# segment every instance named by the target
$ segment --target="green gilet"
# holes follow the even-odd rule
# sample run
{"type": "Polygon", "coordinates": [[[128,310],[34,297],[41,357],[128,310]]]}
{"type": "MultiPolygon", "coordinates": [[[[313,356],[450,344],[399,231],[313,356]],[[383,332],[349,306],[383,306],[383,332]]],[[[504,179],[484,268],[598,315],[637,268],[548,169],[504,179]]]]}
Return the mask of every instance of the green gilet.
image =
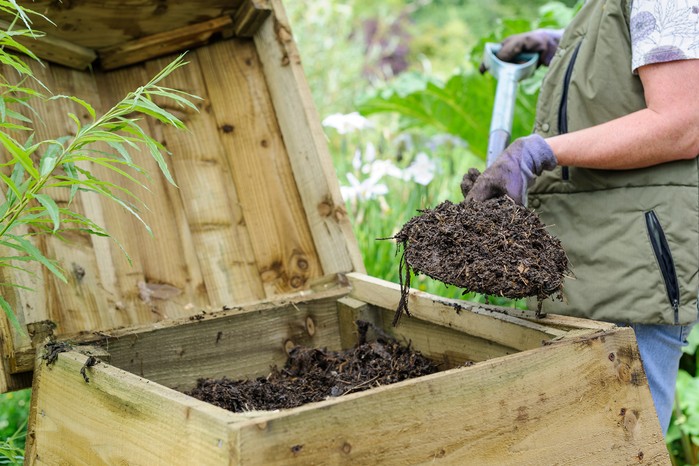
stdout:
{"type": "MultiPolygon", "coordinates": [[[[528,194],[529,206],[538,212],[553,234],[560,238],[572,265],[573,277],[564,281],[564,302],[546,299],[542,311],[607,321],[664,324],[684,324],[697,320],[697,295],[699,288],[699,168],[696,159],[666,163],[647,168],[621,171],[560,167],[539,177],[528,194]]],[[[588,0],[566,30],[542,86],[537,108],[535,132],[545,138],[603,123],[646,107],[642,85],[638,76],[631,72],[631,47],[629,27],[629,4],[622,0],[588,0]]]]}

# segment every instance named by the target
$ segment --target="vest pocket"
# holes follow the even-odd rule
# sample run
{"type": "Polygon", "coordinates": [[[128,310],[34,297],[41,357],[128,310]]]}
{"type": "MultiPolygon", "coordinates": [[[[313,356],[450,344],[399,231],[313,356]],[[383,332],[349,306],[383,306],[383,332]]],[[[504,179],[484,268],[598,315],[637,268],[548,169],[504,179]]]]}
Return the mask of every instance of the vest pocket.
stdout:
{"type": "MultiPolygon", "coordinates": [[[[568,132],[568,111],[567,106],[568,92],[572,76],[573,70],[582,41],[577,44],[565,71],[564,80],[561,101],[558,114],[558,122],[559,134],[564,134],[568,132]]],[[[567,166],[563,166],[561,171],[563,181],[569,181],[569,170],[567,166]]]]}
{"type": "Polygon", "coordinates": [[[678,280],[671,252],[665,236],[664,232],[655,212],[652,210],[645,213],[646,226],[654,254],[660,269],[661,274],[665,285],[668,298],[674,313],[674,323],[679,325],[679,315],[680,293],[678,280]]]}

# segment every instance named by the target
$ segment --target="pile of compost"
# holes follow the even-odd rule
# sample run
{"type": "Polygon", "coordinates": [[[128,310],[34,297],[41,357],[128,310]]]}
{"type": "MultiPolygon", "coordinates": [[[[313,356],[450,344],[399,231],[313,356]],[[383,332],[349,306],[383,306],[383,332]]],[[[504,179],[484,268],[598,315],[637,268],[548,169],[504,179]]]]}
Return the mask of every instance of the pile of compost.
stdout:
{"type": "Polygon", "coordinates": [[[548,297],[562,298],[563,281],[569,270],[569,262],[559,240],[550,234],[536,213],[506,197],[500,197],[481,202],[468,200],[457,204],[447,201],[443,202],[433,209],[423,210],[421,214],[409,220],[393,238],[403,250],[399,269],[401,280],[402,295],[394,320],[395,325],[403,312],[409,313],[407,307],[411,273],[421,273],[447,284],[463,288],[468,291],[511,298],[535,297],[540,301],[548,297]]]}
{"type": "Polygon", "coordinates": [[[359,344],[353,348],[342,351],[333,351],[298,346],[292,349],[282,371],[274,368],[269,375],[252,380],[210,379],[199,379],[197,386],[188,394],[201,400],[234,412],[257,410],[271,410],[293,408],[304,404],[323,400],[437,372],[438,368],[436,364],[408,346],[403,345],[374,328],[380,336],[374,341],[366,341],[367,330],[373,325],[358,320],[359,344]]]}

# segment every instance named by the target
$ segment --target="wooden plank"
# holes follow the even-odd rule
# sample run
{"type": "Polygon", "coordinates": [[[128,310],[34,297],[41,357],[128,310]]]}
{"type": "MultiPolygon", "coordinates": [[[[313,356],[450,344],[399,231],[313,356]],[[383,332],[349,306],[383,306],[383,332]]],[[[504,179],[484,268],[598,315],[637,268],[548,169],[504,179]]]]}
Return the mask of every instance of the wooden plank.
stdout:
{"type": "MultiPolygon", "coordinates": [[[[203,76],[206,72],[199,63],[197,52],[188,56],[189,65],[167,78],[163,84],[203,98],[199,103],[202,108],[200,112],[175,108],[171,102],[159,102],[183,120],[189,130],[183,131],[168,127],[160,127],[163,141],[175,154],[171,159],[171,170],[177,181],[186,219],[194,242],[195,260],[199,265],[211,307],[213,308],[262,300],[266,296],[254,255],[250,237],[224,147],[219,138],[220,131],[210,113],[210,97],[203,76]]],[[[147,63],[147,68],[151,75],[169,63],[169,57],[147,63]]]]}
{"type": "Polygon", "coordinates": [[[668,454],[641,366],[632,330],[616,329],[596,338],[528,351],[364,392],[305,406],[259,419],[241,427],[241,464],[251,465],[362,464],[400,465],[405,464],[477,464],[481,466],[564,464],[669,464],[668,454]]]}
{"type": "MultiPolygon", "coordinates": [[[[97,58],[97,54],[93,49],[76,44],[48,34],[34,38],[23,36],[14,36],[13,38],[21,45],[27,48],[41,59],[45,60],[79,70],[83,70],[89,67],[97,58]]],[[[4,31],[9,30],[10,23],[0,19],[0,28],[4,31]]],[[[15,26],[15,29],[23,28],[23,26],[15,26]]]]}
{"type": "Polygon", "coordinates": [[[271,6],[269,0],[249,0],[241,5],[241,6],[235,14],[234,19],[235,24],[234,29],[236,36],[241,37],[252,37],[271,14],[271,6]]]}
{"type": "MultiPolygon", "coordinates": [[[[32,27],[74,44],[94,49],[99,49],[113,46],[126,42],[228,15],[233,15],[246,0],[189,0],[185,2],[154,0],[144,0],[124,2],[120,1],[84,0],[76,1],[35,0],[27,7],[46,16],[51,22],[37,16],[32,16],[32,27]]],[[[12,20],[6,15],[0,15],[7,20],[12,20]]]]}
{"type": "Polygon", "coordinates": [[[100,363],[86,370],[90,383],[84,381],[80,372],[88,357],[76,352],[60,353],[57,361],[48,368],[42,359],[37,359],[30,412],[26,459],[27,464],[61,464],[84,465],[113,464],[180,464],[184,458],[196,458],[196,463],[228,465],[236,453],[236,440],[228,425],[248,419],[171,390],[106,364],[100,363]]]}
{"type": "Polygon", "coordinates": [[[339,329],[342,349],[353,348],[358,342],[358,334],[356,321],[360,319],[378,325],[378,313],[376,309],[372,309],[368,304],[349,297],[339,299],[337,304],[338,308],[339,329]]]}
{"type": "Polygon", "coordinates": [[[308,222],[288,159],[288,152],[278,126],[277,115],[270,99],[263,72],[253,42],[246,40],[232,39],[196,50],[208,92],[210,109],[206,110],[215,118],[242,213],[242,218],[248,230],[255,259],[267,297],[306,289],[308,281],[321,276],[325,273],[319,262],[317,248],[309,231],[308,222]]]}
{"type": "Polygon", "coordinates": [[[272,0],[273,16],[265,22],[254,37],[264,74],[297,185],[323,269],[326,274],[354,271],[364,271],[363,261],[339,189],[339,185],[320,122],[303,70],[299,53],[291,33],[289,23],[280,1],[272,0]]]}
{"type": "Polygon", "coordinates": [[[108,340],[105,347],[111,356],[111,364],[172,388],[188,390],[194,387],[198,378],[209,377],[249,378],[267,375],[272,366],[282,367],[287,357],[286,350],[293,345],[301,345],[339,350],[341,346],[339,334],[336,302],[338,298],[347,295],[348,289],[320,293],[310,299],[306,296],[299,296],[290,301],[263,304],[227,311],[213,316],[202,314],[185,321],[179,320],[170,322],[148,329],[121,331],[108,340]]]}
{"type": "MultiPolygon", "coordinates": [[[[194,314],[201,307],[206,307],[209,303],[179,191],[161,176],[157,164],[145,150],[133,153],[134,161],[154,178],[144,187],[128,182],[102,167],[94,167],[95,174],[101,179],[113,182],[130,190],[147,206],[147,211],[141,207],[140,215],[153,232],[150,236],[140,221],[113,203],[103,201],[102,206],[106,228],[133,259],[133,263],[127,262],[120,248],[110,247],[117,289],[122,293],[117,308],[130,319],[132,324],[152,322],[159,320],[194,314]]],[[[114,104],[130,91],[144,84],[150,77],[143,67],[136,66],[97,75],[100,97],[106,105],[114,104]]],[[[161,139],[163,126],[144,120],[145,130],[157,139],[161,139]]],[[[169,148],[175,158],[178,154],[179,149],[175,146],[169,148]]]]}
{"type": "MultiPolygon", "coordinates": [[[[484,309],[473,303],[442,298],[411,288],[409,306],[411,317],[404,316],[398,326],[403,325],[403,321],[414,319],[424,320],[455,329],[476,337],[518,350],[524,350],[540,347],[543,341],[566,335],[564,331],[560,330],[484,309]]],[[[391,310],[396,309],[400,296],[400,285],[358,273],[352,273],[347,275],[352,287],[351,297],[391,310]]]]}
{"type": "MultiPolygon", "coordinates": [[[[521,344],[521,338],[516,338],[509,344],[504,337],[496,341],[479,336],[475,336],[467,329],[459,325],[450,325],[446,322],[438,323],[418,318],[409,318],[401,321],[397,327],[392,327],[393,311],[382,309],[379,315],[379,325],[388,334],[417,350],[427,357],[440,364],[440,369],[447,369],[473,362],[479,362],[501,357],[519,352],[526,348],[518,348],[521,344]]],[[[529,349],[541,346],[541,339],[536,347],[536,340],[533,340],[529,349]]]]}
{"type": "Polygon", "coordinates": [[[103,69],[108,70],[119,68],[169,54],[195,48],[209,43],[214,37],[222,35],[225,31],[233,28],[233,21],[230,16],[224,16],[214,19],[141,38],[111,47],[99,50],[100,63],[103,69]]]}

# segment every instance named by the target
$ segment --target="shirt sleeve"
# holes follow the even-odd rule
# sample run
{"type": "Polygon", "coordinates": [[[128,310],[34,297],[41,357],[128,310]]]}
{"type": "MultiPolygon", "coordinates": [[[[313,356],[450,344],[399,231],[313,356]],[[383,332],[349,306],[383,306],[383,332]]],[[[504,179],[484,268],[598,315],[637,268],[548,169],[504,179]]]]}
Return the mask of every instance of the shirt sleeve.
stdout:
{"type": "Polygon", "coordinates": [[[645,65],[678,60],[699,58],[699,0],[633,0],[631,8],[630,26],[632,53],[632,71],[636,74],[638,67],[645,65]]]}

